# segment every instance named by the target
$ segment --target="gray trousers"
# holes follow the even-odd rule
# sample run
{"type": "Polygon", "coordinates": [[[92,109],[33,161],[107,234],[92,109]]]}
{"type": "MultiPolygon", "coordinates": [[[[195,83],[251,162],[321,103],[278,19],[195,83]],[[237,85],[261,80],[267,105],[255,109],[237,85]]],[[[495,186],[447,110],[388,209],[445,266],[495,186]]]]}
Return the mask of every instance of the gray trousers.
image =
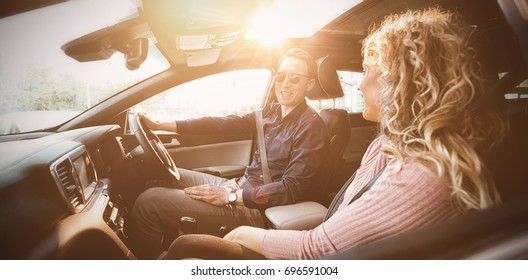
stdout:
{"type": "Polygon", "coordinates": [[[182,189],[186,187],[207,184],[221,186],[228,183],[228,179],[189,170],[179,169],[180,179],[177,185],[170,188],[164,187],[155,187],[145,190],[136,200],[128,223],[127,232],[129,236],[129,244],[134,254],[141,259],[154,259],[160,255],[162,251],[161,243],[164,235],[177,233],[180,228],[180,218],[186,215],[197,220],[197,233],[217,234],[221,226],[235,227],[245,225],[264,227],[264,223],[259,211],[242,206],[214,206],[205,202],[193,199],[186,195],[182,189]]]}

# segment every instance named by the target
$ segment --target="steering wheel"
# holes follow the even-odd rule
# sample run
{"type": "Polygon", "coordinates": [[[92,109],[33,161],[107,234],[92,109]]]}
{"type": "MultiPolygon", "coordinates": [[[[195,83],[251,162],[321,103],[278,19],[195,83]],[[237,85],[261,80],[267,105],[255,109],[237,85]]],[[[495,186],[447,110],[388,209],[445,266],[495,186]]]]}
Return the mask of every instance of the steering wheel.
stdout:
{"type": "Polygon", "coordinates": [[[162,176],[166,177],[169,179],[174,179],[179,180],[180,176],[175,163],[163,144],[156,134],[152,132],[152,130],[146,126],[138,113],[131,113],[129,116],[129,124],[132,131],[143,149],[146,160],[156,168],[156,170],[160,170],[162,176]]]}

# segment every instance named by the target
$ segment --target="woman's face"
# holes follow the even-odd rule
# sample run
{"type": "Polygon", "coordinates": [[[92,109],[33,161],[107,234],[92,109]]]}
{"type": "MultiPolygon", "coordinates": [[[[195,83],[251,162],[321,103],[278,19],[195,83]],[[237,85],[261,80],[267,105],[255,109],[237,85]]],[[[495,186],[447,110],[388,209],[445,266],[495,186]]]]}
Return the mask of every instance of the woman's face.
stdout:
{"type": "Polygon", "coordinates": [[[363,77],[358,87],[362,94],[364,99],[364,104],[363,117],[367,120],[377,122],[379,121],[380,108],[381,94],[381,87],[378,78],[380,77],[381,73],[376,65],[368,64],[363,64],[364,72],[363,77]]]}

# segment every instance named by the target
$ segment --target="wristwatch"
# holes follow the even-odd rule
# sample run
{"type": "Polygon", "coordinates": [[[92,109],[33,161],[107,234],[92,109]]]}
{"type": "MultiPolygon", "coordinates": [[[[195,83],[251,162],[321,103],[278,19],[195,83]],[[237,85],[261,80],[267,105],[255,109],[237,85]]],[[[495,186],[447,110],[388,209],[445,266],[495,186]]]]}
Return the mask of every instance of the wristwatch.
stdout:
{"type": "Polygon", "coordinates": [[[237,200],[237,189],[235,188],[234,187],[228,195],[227,198],[228,204],[233,205],[235,205],[237,200]]]}

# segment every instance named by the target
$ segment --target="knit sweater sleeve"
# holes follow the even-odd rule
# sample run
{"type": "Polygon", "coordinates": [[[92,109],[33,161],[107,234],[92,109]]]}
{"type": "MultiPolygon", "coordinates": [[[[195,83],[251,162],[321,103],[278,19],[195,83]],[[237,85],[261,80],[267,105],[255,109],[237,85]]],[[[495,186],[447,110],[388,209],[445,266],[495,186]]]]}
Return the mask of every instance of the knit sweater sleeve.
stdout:
{"type": "Polygon", "coordinates": [[[341,251],[399,233],[415,229],[446,220],[459,214],[451,201],[449,190],[440,184],[439,179],[423,165],[413,160],[406,160],[399,171],[395,171],[394,164],[389,164],[384,172],[368,192],[353,203],[340,208],[331,218],[313,230],[305,231],[271,230],[267,232],[263,241],[264,254],[267,258],[276,259],[313,259],[341,251]]]}

